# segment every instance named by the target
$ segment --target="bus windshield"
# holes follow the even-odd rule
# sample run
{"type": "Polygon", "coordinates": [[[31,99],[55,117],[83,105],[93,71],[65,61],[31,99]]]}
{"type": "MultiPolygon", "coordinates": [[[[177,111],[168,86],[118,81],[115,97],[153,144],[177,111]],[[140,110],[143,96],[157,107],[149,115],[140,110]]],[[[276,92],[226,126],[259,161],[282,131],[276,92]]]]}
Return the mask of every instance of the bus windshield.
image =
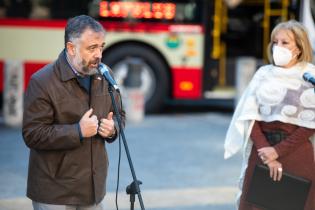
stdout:
{"type": "Polygon", "coordinates": [[[4,1],[0,1],[0,18],[19,18],[42,19],[67,19],[74,16],[82,14],[86,14],[98,19],[108,21],[127,21],[175,23],[188,23],[188,24],[201,22],[202,11],[202,1],[200,0],[149,0],[139,0],[141,1],[129,0],[114,1],[110,0],[57,0],[40,0],[42,1],[34,0],[4,1]]]}

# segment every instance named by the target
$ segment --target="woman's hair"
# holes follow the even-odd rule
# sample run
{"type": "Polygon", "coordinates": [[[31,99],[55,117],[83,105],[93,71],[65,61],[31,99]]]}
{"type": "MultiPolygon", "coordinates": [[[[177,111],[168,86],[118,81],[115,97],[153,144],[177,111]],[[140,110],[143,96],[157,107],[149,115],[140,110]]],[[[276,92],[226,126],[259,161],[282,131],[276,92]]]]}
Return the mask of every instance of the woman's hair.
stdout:
{"type": "Polygon", "coordinates": [[[306,29],[302,24],[295,20],[290,20],[288,21],[279,23],[273,30],[271,34],[270,41],[268,45],[267,50],[268,58],[271,63],[275,63],[273,62],[272,53],[273,41],[276,34],[281,30],[287,30],[292,32],[294,36],[294,39],[299,50],[300,50],[300,54],[298,55],[297,60],[299,62],[312,62],[313,55],[312,52],[312,48],[311,44],[309,40],[308,34],[306,29]]]}

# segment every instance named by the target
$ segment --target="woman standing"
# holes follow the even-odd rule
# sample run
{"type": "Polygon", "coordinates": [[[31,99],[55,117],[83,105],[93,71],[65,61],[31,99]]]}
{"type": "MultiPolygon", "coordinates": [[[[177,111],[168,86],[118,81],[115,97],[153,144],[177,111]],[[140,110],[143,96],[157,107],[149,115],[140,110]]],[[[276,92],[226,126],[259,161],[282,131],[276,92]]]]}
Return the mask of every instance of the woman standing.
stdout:
{"type": "Polygon", "coordinates": [[[231,157],[243,146],[243,160],[242,171],[240,179],[240,185],[241,193],[239,197],[238,210],[256,210],[260,209],[247,201],[247,196],[250,182],[256,164],[266,164],[270,170],[270,176],[275,182],[281,179],[283,171],[302,177],[312,181],[311,188],[305,206],[304,210],[315,210],[315,171],[314,150],[315,112],[315,95],[313,85],[303,80],[303,75],[306,71],[315,76],[315,66],[310,63],[312,60],[312,50],[306,30],[299,22],[292,20],[277,25],[271,33],[271,40],[268,47],[269,58],[272,64],[261,67],[255,74],[252,80],[241,98],[233,116],[225,141],[225,158],[231,157]]]}

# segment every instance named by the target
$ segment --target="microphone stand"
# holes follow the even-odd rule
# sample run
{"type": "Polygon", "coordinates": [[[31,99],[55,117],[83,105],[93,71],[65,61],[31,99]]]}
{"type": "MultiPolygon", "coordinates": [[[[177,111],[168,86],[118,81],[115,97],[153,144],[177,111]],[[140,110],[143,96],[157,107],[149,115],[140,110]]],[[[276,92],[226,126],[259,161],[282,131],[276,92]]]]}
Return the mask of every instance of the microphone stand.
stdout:
{"type": "Polygon", "coordinates": [[[139,184],[142,184],[142,182],[138,180],[137,180],[135,172],[132,161],[130,155],[128,147],[123,128],[122,129],[121,117],[117,107],[116,101],[115,101],[113,93],[113,88],[109,81],[108,90],[111,97],[111,98],[114,109],[116,119],[118,123],[120,135],[121,135],[126,154],[130,168],[133,179],[133,182],[129,185],[127,186],[126,190],[127,194],[130,194],[131,210],[135,209],[134,208],[135,196],[136,193],[138,195],[138,199],[141,207],[141,210],[145,210],[142,198],[140,191],[139,184]]]}

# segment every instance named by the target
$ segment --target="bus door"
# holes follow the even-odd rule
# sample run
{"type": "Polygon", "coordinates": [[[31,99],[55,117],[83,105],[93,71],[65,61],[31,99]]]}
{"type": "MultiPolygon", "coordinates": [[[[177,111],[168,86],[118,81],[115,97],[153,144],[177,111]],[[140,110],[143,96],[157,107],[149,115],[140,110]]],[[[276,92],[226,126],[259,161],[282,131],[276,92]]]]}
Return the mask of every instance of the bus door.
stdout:
{"type": "Polygon", "coordinates": [[[300,14],[301,20],[304,25],[308,30],[309,35],[313,50],[313,55],[315,55],[315,1],[313,0],[306,0],[302,1],[302,4],[300,8],[300,14]]]}
{"type": "Polygon", "coordinates": [[[226,42],[223,36],[226,34],[227,26],[227,7],[223,0],[216,0],[212,1],[209,1],[208,5],[204,9],[205,19],[204,17],[205,22],[204,22],[206,30],[205,31],[205,62],[203,76],[203,98],[211,100],[204,100],[208,103],[212,103],[215,105],[221,106],[218,103],[222,102],[222,99],[231,99],[233,96],[228,89],[228,85],[226,81],[226,42]]]}
{"type": "Polygon", "coordinates": [[[257,67],[255,69],[262,64],[267,63],[266,48],[269,42],[270,32],[276,23],[286,20],[293,15],[295,11],[288,11],[294,8],[288,0],[277,1],[263,0],[244,0],[234,7],[228,7],[223,0],[214,0],[212,5],[209,5],[209,14],[208,29],[206,39],[207,48],[205,57],[204,86],[204,97],[215,102],[215,99],[224,99],[220,101],[230,106],[231,99],[234,100],[236,93],[236,72],[237,62],[240,57],[249,57],[255,60],[257,67]]]}

